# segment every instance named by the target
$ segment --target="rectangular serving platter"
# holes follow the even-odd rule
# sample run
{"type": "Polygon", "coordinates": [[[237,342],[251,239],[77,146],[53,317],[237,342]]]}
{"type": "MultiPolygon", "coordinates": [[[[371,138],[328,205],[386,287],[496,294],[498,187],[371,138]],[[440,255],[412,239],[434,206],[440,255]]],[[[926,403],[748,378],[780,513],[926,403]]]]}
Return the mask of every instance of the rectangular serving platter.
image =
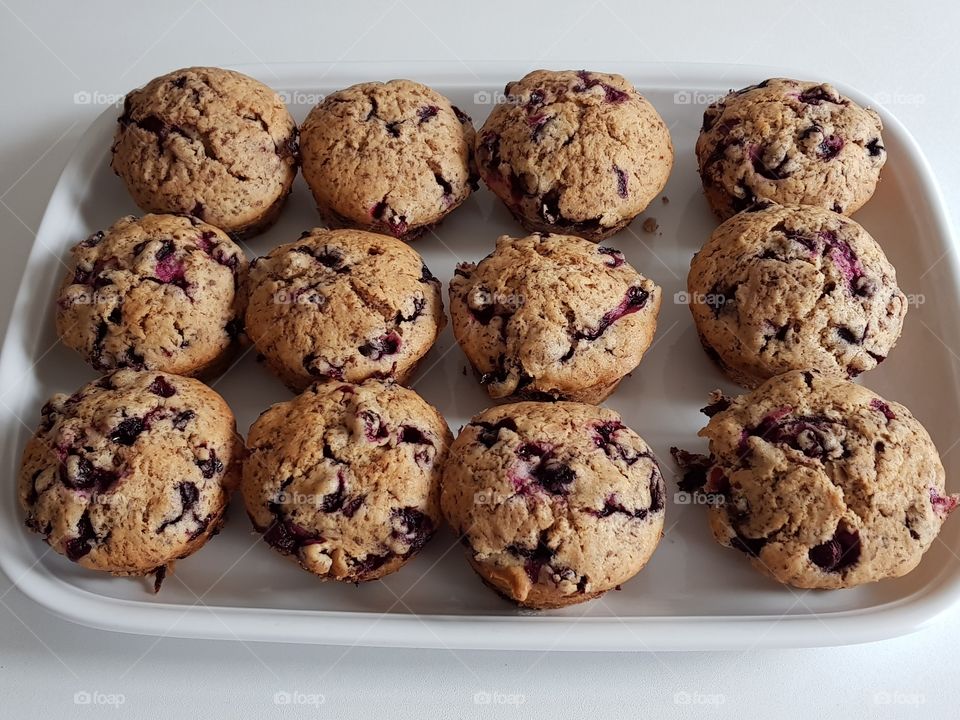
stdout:
{"type": "MultiPolygon", "coordinates": [[[[594,602],[542,614],[515,608],[485,588],[470,570],[452,533],[445,529],[401,572],[362,586],[321,581],[282,559],[253,533],[238,496],[233,499],[225,530],[194,556],[179,562],[156,596],[146,581],[116,578],[82,569],[54,552],[24,528],[15,488],[20,452],[39,419],[39,407],[53,392],[70,392],[96,376],[79,358],[56,341],[52,319],[53,297],[70,246],[122,215],[139,212],[109,167],[109,149],[118,109],[110,106],[87,130],[52,194],[24,274],[0,360],[5,498],[0,507],[0,566],[21,591],[57,615],[100,629],[166,636],[353,645],[486,649],[625,651],[821,646],[871,641],[914,631],[950,607],[960,596],[960,520],[949,521],[917,570],[905,577],[845,591],[801,591],[782,587],[755,572],[743,557],[712,542],[701,507],[680,502],[669,446],[704,449],[696,434],[705,419],[698,411],[713,388],[736,393],[703,354],[682,295],[690,260],[717,224],[702,197],[693,151],[705,104],[730,90],[773,76],[804,77],[804,73],[743,65],[592,64],[591,69],[624,73],[652,103],[670,126],[677,159],[666,189],[637,221],[606,243],[624,251],[630,263],[664,287],[664,297],[655,344],[608,402],[656,451],[669,488],[665,535],[650,563],[638,576],[594,602]],[[659,228],[653,234],[640,228],[645,218],[654,218],[659,228]]],[[[895,117],[881,107],[888,158],[876,196],[856,217],[883,246],[912,302],[902,338],[886,363],[862,378],[869,387],[908,406],[927,427],[943,456],[949,491],[960,491],[958,440],[958,265],[943,199],[918,145],[895,117]]],[[[406,77],[431,85],[472,116],[478,129],[507,82],[534,68],[515,63],[393,64],[263,64],[239,68],[282,92],[298,122],[324,94],[361,81],[406,77]]],[[[458,261],[476,261],[488,253],[499,235],[523,233],[493,195],[483,188],[415,246],[445,288],[458,261]]],[[[454,432],[490,402],[470,373],[448,327],[421,367],[412,386],[443,412],[454,432]]],[[[230,371],[210,384],[233,406],[242,434],[262,410],[290,395],[249,353],[230,371]]],[[[278,225],[244,244],[248,256],[257,256],[321,223],[300,177],[278,225]]],[[[834,82],[846,94],[864,104],[877,106],[857,91],[834,82]]]]}

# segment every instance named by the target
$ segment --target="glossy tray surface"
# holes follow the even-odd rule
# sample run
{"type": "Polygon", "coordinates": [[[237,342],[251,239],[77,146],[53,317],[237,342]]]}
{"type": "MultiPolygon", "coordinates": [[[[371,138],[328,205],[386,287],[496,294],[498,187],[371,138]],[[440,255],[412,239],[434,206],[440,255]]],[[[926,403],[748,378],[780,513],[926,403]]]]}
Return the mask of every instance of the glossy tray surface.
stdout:
{"type": "MultiPolygon", "coordinates": [[[[701,508],[678,502],[670,445],[696,450],[705,447],[695,434],[706,420],[698,411],[713,388],[734,392],[704,356],[682,295],[690,259],[716,225],[701,194],[693,151],[705,104],[729,90],[784,73],[777,69],[720,65],[611,65],[592,68],[625,74],[655,106],[670,126],[677,160],[666,190],[635,223],[605,243],[623,250],[631,264],[663,286],[664,298],[655,345],[608,402],[657,452],[668,486],[666,535],[647,568],[617,591],[591,603],[541,614],[516,609],[485,588],[473,574],[449,530],[442,531],[412,563],[382,581],[358,586],[321,582],[280,557],[253,534],[237,495],[224,531],[193,557],[180,562],[157,596],[148,591],[148,583],[96,574],[70,563],[25,530],[14,488],[19,455],[49,394],[72,390],[95,377],[78,356],[56,342],[52,319],[53,296],[69,246],[137,209],[109,168],[109,146],[118,110],[111,107],[90,126],[55,188],[27,266],[0,361],[4,410],[3,461],[9,480],[0,512],[0,565],[25,593],[57,614],[84,624],[117,631],[188,637],[419,647],[612,650],[693,649],[833,645],[874,640],[912,631],[951,605],[960,594],[960,521],[950,521],[917,570],[906,577],[852,590],[810,593],[782,587],[758,575],[741,556],[712,542],[701,508]],[[640,227],[646,217],[654,217],[660,229],[649,234],[640,227]]],[[[856,217],[883,246],[912,302],[901,341],[884,364],[862,378],[869,387],[908,406],[928,429],[944,457],[949,491],[960,492],[960,458],[950,453],[958,427],[958,380],[952,347],[958,347],[958,269],[943,201],[919,148],[899,122],[881,107],[888,158],[876,196],[856,217]]],[[[298,122],[324,93],[366,80],[408,77],[433,86],[472,116],[478,129],[506,83],[532,68],[494,63],[465,68],[411,64],[264,65],[239,68],[283,92],[298,122]]],[[[478,260],[491,250],[497,235],[523,232],[493,195],[482,188],[435,230],[414,244],[446,288],[457,262],[478,260]]],[[[448,327],[420,369],[414,388],[443,412],[454,432],[490,401],[469,374],[448,327]]],[[[233,370],[213,383],[233,407],[243,434],[262,409],[290,395],[249,353],[233,370]]],[[[249,256],[260,255],[320,222],[301,177],[278,225],[244,245],[249,256]]],[[[866,105],[875,103],[841,84],[840,90],[866,105]]]]}

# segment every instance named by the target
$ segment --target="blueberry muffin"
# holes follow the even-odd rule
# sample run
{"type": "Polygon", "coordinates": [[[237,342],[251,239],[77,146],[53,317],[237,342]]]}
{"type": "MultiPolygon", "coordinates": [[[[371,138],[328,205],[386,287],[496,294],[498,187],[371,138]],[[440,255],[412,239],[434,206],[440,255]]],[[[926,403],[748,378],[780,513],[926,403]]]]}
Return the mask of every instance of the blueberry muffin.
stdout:
{"type": "Polygon", "coordinates": [[[26,513],[26,527],[43,535],[46,542],[57,552],[87,568],[122,575],[156,575],[156,589],[174,562],[195,552],[220,530],[229,496],[240,481],[240,466],[245,451],[230,409],[219,395],[198,381],[165,373],[119,370],[85,386],[72,395],[56,395],[43,407],[41,424],[24,450],[19,476],[19,500],[26,513]]]}
{"type": "Polygon", "coordinates": [[[266,256],[253,261],[250,269],[246,332],[271,369],[296,393],[320,378],[359,382],[368,378],[393,379],[402,384],[409,381],[420,359],[427,353],[446,323],[439,281],[429,271],[418,254],[406,244],[391,237],[355,230],[314,229],[306,232],[295,242],[277,247],[266,256]]]}
{"type": "Polygon", "coordinates": [[[831,85],[777,78],[729,94],[706,109],[696,151],[701,178],[708,203],[719,218],[725,219],[749,206],[757,199],[767,199],[783,204],[805,204],[821,206],[847,215],[852,214],[871,198],[887,156],[881,135],[882,121],[874,110],[862,107],[842,95],[831,85]]]}
{"type": "Polygon", "coordinates": [[[147,215],[142,218],[125,216],[105,231],[98,231],[72,248],[67,272],[59,291],[56,304],[56,324],[59,337],[69,347],[82,354],[89,364],[98,371],[126,368],[155,370],[190,376],[208,376],[220,369],[232,354],[242,318],[244,297],[240,288],[249,265],[241,249],[220,230],[189,216],[147,215]]]}
{"type": "Polygon", "coordinates": [[[304,177],[310,187],[321,215],[330,227],[347,227],[382,232],[408,240],[414,239],[461,204],[476,186],[472,155],[474,131],[470,118],[431,88],[408,80],[393,80],[386,83],[364,83],[333,93],[311,111],[302,127],[301,141],[304,177]]]}
{"type": "Polygon", "coordinates": [[[474,417],[452,444],[442,477],[441,504],[444,515],[465,544],[470,565],[492,589],[521,605],[533,608],[557,608],[593,599],[629,580],[645,566],[661,538],[664,519],[664,484],[656,460],[646,443],[611,410],[583,404],[525,402],[491,408],[474,417]]]}
{"type": "Polygon", "coordinates": [[[623,376],[637,367],[654,336],[661,299],[661,288],[632,269],[620,251],[571,236],[535,234],[518,240],[504,235],[498,239],[495,251],[477,264],[459,264],[449,287],[454,334],[493,399],[512,397],[541,400],[561,399],[598,404],[613,392],[623,376]]]}
{"type": "Polygon", "coordinates": [[[303,568],[323,578],[354,582],[375,580],[399,569],[426,544],[440,524],[439,495],[440,471],[452,438],[442,415],[412,391],[391,383],[370,380],[358,385],[339,382],[320,382],[290,401],[274,405],[260,416],[249,431],[250,456],[244,467],[242,489],[248,513],[264,540],[279,552],[297,561],[303,568]]]}
{"type": "Polygon", "coordinates": [[[477,137],[476,152],[479,174],[526,230],[576,235],[596,242],[624,228],[664,188],[673,163],[673,150],[668,129],[656,110],[626,79],[618,75],[587,72],[537,70],[505,87],[506,101],[495,106],[477,137]]]}
{"type": "Polygon", "coordinates": [[[217,68],[194,67],[178,70],[157,78],[126,96],[112,148],[112,169],[125,183],[135,203],[146,212],[188,213],[237,237],[259,233],[276,219],[292,187],[298,162],[297,128],[282,99],[271,88],[243,74],[217,68]]]}
{"type": "Polygon", "coordinates": [[[907,299],[897,285],[895,272],[880,247],[859,224],[841,215],[816,206],[781,206],[763,202],[723,223],[693,259],[688,279],[688,300],[700,338],[708,354],[734,382],[753,388],[770,377],[794,369],[812,368],[843,378],[852,378],[882,362],[898,340],[907,310],[907,299]]]}
{"type": "Polygon", "coordinates": [[[946,515],[956,507],[960,496],[945,493],[943,465],[927,432],[906,408],[853,383],[806,369],[774,377],[746,396],[730,399],[715,393],[704,412],[712,417],[699,435],[709,440],[709,457],[673,451],[684,470],[683,488],[708,493],[710,526],[717,542],[746,554],[755,568],[779,582],[801,588],[844,588],[903,575],[915,568],[938,534],[946,515]]]}

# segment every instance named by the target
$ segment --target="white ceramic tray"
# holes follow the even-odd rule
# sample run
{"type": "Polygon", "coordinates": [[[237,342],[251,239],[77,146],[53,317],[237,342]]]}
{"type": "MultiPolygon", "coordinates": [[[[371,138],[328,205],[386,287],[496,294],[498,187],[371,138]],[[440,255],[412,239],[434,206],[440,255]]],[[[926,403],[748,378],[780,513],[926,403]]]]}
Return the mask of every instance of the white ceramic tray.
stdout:
{"type": "MultiPolygon", "coordinates": [[[[49,550],[37,535],[27,532],[14,494],[19,454],[49,394],[73,390],[95,376],[78,357],[55,341],[51,303],[69,245],[136,208],[109,167],[109,146],[118,110],[110,107],[88,130],[54,190],[26,269],[2,353],[3,464],[8,480],[0,510],[0,565],[22,591],[57,614],[95,628],[169,636],[416,647],[614,650],[698,649],[833,645],[873,640],[910,632],[942,612],[960,596],[960,518],[952,519],[916,571],[906,577],[852,590],[803,592],[782,587],[758,575],[739,553],[716,546],[709,535],[702,508],[668,502],[665,537],[647,568],[621,588],[594,602],[544,614],[518,610],[485,588],[470,570],[450,531],[441,531],[418,558],[384,581],[359,586],[321,582],[280,557],[254,535],[237,496],[224,532],[194,556],[181,562],[156,596],[145,581],[114,578],[85,570],[49,550]]],[[[698,412],[711,389],[737,390],[723,380],[699,347],[688,309],[673,298],[683,289],[690,259],[716,225],[701,194],[692,151],[705,104],[726,91],[784,73],[779,69],[712,65],[611,65],[592,68],[625,73],[659,110],[671,128],[677,159],[669,184],[646,213],[660,224],[655,235],[641,230],[642,218],[608,242],[665,289],[656,344],[609,402],[656,450],[672,497],[677,476],[667,448],[703,449],[695,434],[706,420],[698,412]]],[[[943,201],[917,144],[895,118],[883,110],[888,159],[876,197],[856,216],[886,249],[906,293],[918,296],[907,316],[904,335],[886,363],[862,379],[875,390],[910,407],[929,430],[945,458],[949,491],[960,491],[960,453],[952,452],[958,430],[958,269],[943,201]]],[[[434,86],[471,115],[478,129],[506,82],[532,69],[515,64],[456,65],[446,70],[410,64],[280,65],[240,68],[285,93],[299,121],[320,94],[365,80],[409,77],[434,86]]],[[[491,193],[483,189],[415,246],[446,287],[456,262],[484,257],[498,235],[521,230],[491,193]]],[[[471,376],[463,376],[465,361],[448,328],[424,363],[413,386],[443,411],[453,431],[490,402],[471,376]]],[[[268,404],[290,396],[249,354],[233,370],[213,384],[235,409],[241,433],[268,404]]],[[[301,177],[277,226],[246,244],[249,256],[260,254],[320,223],[301,177]]],[[[870,100],[842,85],[841,90],[864,104],[870,100]]]]}

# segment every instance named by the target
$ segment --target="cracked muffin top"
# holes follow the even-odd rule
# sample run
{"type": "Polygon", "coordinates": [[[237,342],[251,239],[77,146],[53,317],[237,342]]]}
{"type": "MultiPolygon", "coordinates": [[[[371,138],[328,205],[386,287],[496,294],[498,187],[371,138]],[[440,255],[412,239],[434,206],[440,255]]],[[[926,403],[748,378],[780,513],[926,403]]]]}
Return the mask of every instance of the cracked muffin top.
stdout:
{"type": "Polygon", "coordinates": [[[688,281],[690,307],[704,348],[732,380],[751,388],[772,376],[793,369],[812,368],[847,379],[871,369],[884,360],[898,340],[907,310],[907,298],[897,285],[895,271],[874,239],[856,222],[837,213],[814,206],[782,206],[760,203],[723,223],[692,260],[688,281]]]}
{"type": "Polygon", "coordinates": [[[696,145],[696,154],[706,196],[713,210],[723,220],[749,206],[757,199],[768,199],[782,204],[795,203],[821,206],[847,215],[852,214],[871,198],[887,156],[881,135],[882,121],[874,110],[861,107],[828,84],[776,78],[731,93],[705,110],[701,132],[696,145]]]}
{"type": "Polygon", "coordinates": [[[576,235],[596,242],[618,231],[636,217],[664,187],[673,164],[673,150],[668,128],[651,104],[621,75],[587,72],[537,70],[505,87],[506,101],[495,106],[477,136],[476,155],[480,176],[527,230],[576,235]]]}
{"type": "Polygon", "coordinates": [[[419,360],[427,353],[446,323],[439,283],[412,248],[395,238],[363,231],[315,229],[304,233],[297,241],[277,247],[267,255],[252,261],[249,275],[246,332],[273,371],[296,393],[319,379],[332,379],[359,382],[368,378],[393,379],[404,384],[411,376],[419,360]]]}
{"type": "Polygon", "coordinates": [[[336,382],[320,382],[290,401],[272,406],[258,418],[249,431],[250,456],[244,466],[242,487],[248,513],[264,540],[278,551],[295,559],[303,568],[322,577],[353,582],[374,580],[398,569],[425,545],[440,525],[439,492],[440,473],[452,436],[441,414],[411,390],[389,383],[370,380],[358,385],[336,382]]]}
{"type": "Polygon", "coordinates": [[[656,459],[642,438],[622,424],[621,416],[609,409],[571,402],[544,403],[524,402],[491,408],[472,418],[452,444],[441,482],[441,508],[466,548],[469,561],[481,577],[497,591],[522,605],[539,608],[559,607],[590,600],[623,583],[643,568],[661,539],[665,509],[664,484],[656,459]]]}
{"type": "Polygon", "coordinates": [[[745,552],[757,569],[782,583],[802,588],[843,588],[904,575],[913,569],[937,536],[947,515],[956,507],[960,496],[946,494],[944,469],[930,435],[905,407],[854,383],[803,369],[774,377],[749,394],[731,399],[715,393],[704,412],[712,418],[699,434],[709,440],[709,457],[673,451],[684,470],[683,489],[708,493],[710,526],[718,543],[745,552]]]}
{"type": "Polygon", "coordinates": [[[628,265],[622,252],[572,236],[536,234],[523,238],[500,237],[493,252],[477,264],[459,264],[450,283],[450,301],[455,337],[493,399],[512,396],[530,399],[562,399],[597,403],[612,392],[621,378],[637,366],[653,340],[661,299],[661,288],[628,265]]]}
{"type": "Polygon", "coordinates": [[[132,216],[122,218],[105,231],[98,231],[72,248],[68,271],[57,296],[56,321],[58,335],[67,346],[81,353],[90,365],[101,372],[124,367],[165,371],[182,375],[208,375],[216,371],[234,347],[242,317],[244,296],[240,289],[247,270],[247,261],[241,249],[220,230],[189,216],[149,215],[139,218],[132,216]]]}
{"type": "Polygon", "coordinates": [[[302,126],[301,144],[304,177],[311,189],[320,214],[330,226],[373,230],[411,241],[462,203],[476,186],[472,156],[474,132],[470,118],[433,89],[409,80],[392,80],[386,83],[373,82],[356,85],[329,95],[311,111],[302,126]]]}
{"type": "Polygon", "coordinates": [[[122,179],[137,205],[146,212],[189,213],[237,237],[259,232],[275,220],[291,188],[297,169],[297,128],[282,99],[267,86],[243,74],[217,68],[194,67],[178,70],[157,78],[127,95],[112,146],[112,168],[122,179]]]}
{"type": "Polygon", "coordinates": [[[222,397],[199,381],[163,373],[119,370],[84,386],[71,396],[57,394],[43,407],[40,426],[24,450],[19,479],[19,499],[27,514],[27,527],[41,534],[54,550],[85,567],[119,574],[142,575],[156,572],[158,587],[167,566],[199,549],[220,528],[230,493],[239,484],[244,445],[236,430],[232,413],[222,397]]]}

